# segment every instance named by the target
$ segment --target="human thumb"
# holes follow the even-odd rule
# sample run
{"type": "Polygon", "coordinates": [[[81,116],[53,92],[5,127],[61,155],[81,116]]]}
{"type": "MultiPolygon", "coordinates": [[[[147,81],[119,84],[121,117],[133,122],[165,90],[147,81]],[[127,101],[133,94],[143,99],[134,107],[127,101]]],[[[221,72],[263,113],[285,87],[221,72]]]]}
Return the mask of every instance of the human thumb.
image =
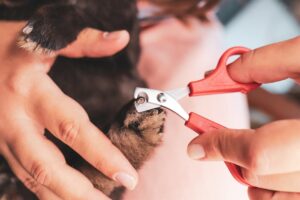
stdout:
{"type": "Polygon", "coordinates": [[[188,154],[190,158],[197,160],[222,160],[234,163],[243,166],[247,161],[248,151],[251,140],[254,130],[241,130],[224,129],[220,130],[217,130],[210,132],[205,133],[199,136],[192,140],[188,147],[188,154]]]}

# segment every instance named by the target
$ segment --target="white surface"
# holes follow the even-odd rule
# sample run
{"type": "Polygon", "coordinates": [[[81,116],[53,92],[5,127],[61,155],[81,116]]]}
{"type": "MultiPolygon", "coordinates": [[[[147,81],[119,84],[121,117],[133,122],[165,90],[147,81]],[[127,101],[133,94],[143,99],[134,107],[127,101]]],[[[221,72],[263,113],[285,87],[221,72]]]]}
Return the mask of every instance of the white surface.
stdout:
{"type": "MultiPolygon", "coordinates": [[[[254,0],[240,13],[234,18],[226,28],[225,35],[226,33],[226,47],[230,47],[234,46],[239,45],[245,46],[249,48],[256,48],[261,46],[295,37],[300,34],[300,28],[296,21],[289,12],[283,4],[277,0],[254,0]]],[[[283,81],[278,83],[265,85],[264,87],[271,91],[278,93],[282,93],[289,89],[292,84],[292,81],[283,81]]]]}

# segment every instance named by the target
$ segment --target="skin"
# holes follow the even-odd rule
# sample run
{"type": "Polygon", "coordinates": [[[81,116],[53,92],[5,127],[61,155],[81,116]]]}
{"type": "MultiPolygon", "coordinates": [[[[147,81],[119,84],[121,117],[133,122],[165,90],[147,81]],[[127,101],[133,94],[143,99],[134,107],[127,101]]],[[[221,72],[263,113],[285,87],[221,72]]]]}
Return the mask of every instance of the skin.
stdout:
{"type": "MultiPolygon", "coordinates": [[[[299,149],[300,143],[300,120],[296,119],[273,122],[255,130],[236,130],[226,129],[209,132],[197,137],[189,144],[188,151],[191,158],[202,160],[223,160],[231,162],[242,167],[242,175],[253,187],[249,187],[249,196],[251,200],[269,200],[300,199],[300,153],[299,149]]],[[[300,60],[298,54],[300,47],[300,36],[293,39],[269,45],[252,51],[243,55],[236,61],[229,66],[229,72],[232,78],[237,81],[243,83],[250,83],[254,82],[261,83],[269,83],[291,78],[299,83],[300,67],[300,60]]]]}
{"type": "MultiPolygon", "coordinates": [[[[56,137],[71,147],[96,168],[112,179],[117,180],[129,189],[133,189],[137,182],[137,173],[121,153],[90,121],[86,113],[79,104],[64,94],[49,77],[47,73],[56,57],[47,57],[40,55],[34,55],[16,47],[16,38],[25,23],[0,22],[0,94],[0,114],[1,118],[0,125],[0,152],[6,159],[14,172],[27,188],[37,195],[39,199],[108,199],[99,191],[95,189],[85,176],[67,165],[63,156],[56,146],[46,139],[43,134],[46,127],[56,137]],[[128,174],[127,181],[118,179],[118,173],[128,174]]],[[[114,54],[126,46],[129,40],[129,34],[124,31],[105,33],[92,29],[85,29],[73,44],[56,53],[69,57],[100,57],[114,54]]]]}

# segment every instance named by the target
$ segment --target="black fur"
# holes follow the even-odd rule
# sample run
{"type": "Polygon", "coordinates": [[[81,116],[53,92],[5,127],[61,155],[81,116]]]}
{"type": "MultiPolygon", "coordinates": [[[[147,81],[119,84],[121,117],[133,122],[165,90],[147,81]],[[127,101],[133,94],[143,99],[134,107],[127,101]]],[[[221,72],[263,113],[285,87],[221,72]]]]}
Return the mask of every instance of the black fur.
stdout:
{"type": "MultiPolygon", "coordinates": [[[[130,33],[131,40],[126,49],[111,57],[94,59],[87,58],[77,59],[70,59],[59,56],[49,74],[61,89],[68,95],[80,103],[88,113],[91,121],[103,130],[107,130],[108,136],[116,146],[120,148],[135,167],[139,168],[149,156],[160,141],[165,113],[159,110],[142,113],[137,113],[131,101],[121,112],[115,121],[113,119],[124,104],[132,99],[135,87],[144,86],[144,82],[139,78],[136,67],[140,53],[136,2],[132,0],[0,0],[0,19],[13,20],[28,20],[27,30],[20,35],[20,39],[23,44],[32,44],[36,45],[30,50],[43,49],[43,53],[61,49],[76,39],[79,32],[87,27],[96,28],[105,31],[113,31],[125,29],[130,33]],[[119,138],[123,134],[128,135],[134,142],[130,143],[119,138]]],[[[56,143],[64,153],[69,164],[80,170],[91,179],[95,186],[103,191],[114,199],[119,199],[123,190],[115,183],[91,167],[75,153],[48,133],[48,138],[56,143]]],[[[20,193],[20,187],[13,184],[11,179],[8,183],[19,189],[13,189],[16,193],[20,193]]],[[[4,169],[3,173],[10,177],[8,169],[4,169]]],[[[23,199],[32,199],[26,196],[22,191],[23,199]]]]}

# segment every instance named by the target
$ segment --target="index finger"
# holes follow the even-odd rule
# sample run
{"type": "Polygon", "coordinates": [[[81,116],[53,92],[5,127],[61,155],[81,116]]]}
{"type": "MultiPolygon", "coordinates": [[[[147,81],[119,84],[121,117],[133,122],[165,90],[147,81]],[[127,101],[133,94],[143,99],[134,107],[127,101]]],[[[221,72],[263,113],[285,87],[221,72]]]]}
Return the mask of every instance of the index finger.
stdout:
{"type": "Polygon", "coordinates": [[[137,183],[138,176],[135,170],[130,163],[118,148],[114,146],[110,140],[93,124],[91,122],[84,109],[75,101],[61,92],[57,86],[47,76],[46,78],[50,81],[39,82],[39,88],[34,92],[36,100],[33,101],[35,106],[36,111],[35,115],[50,132],[56,137],[69,146],[80,155],[89,163],[108,177],[120,183],[129,189],[133,189],[137,183]]]}
{"type": "Polygon", "coordinates": [[[28,175],[22,178],[26,186],[32,191],[38,193],[37,189],[39,185],[45,187],[54,193],[54,194],[63,199],[103,199],[108,199],[104,194],[97,190],[87,178],[78,171],[67,165],[63,156],[57,147],[43,136],[39,134],[37,129],[29,123],[31,121],[17,121],[15,128],[11,133],[12,137],[7,140],[8,146],[11,153],[26,171],[28,175]]]}
{"type": "Polygon", "coordinates": [[[259,83],[269,83],[278,81],[290,78],[296,79],[300,77],[300,58],[298,54],[300,47],[300,37],[296,37],[296,38],[262,47],[251,51],[242,55],[241,57],[231,64],[229,66],[229,72],[232,78],[236,81],[243,83],[250,83],[254,82],[259,83]]]}
{"type": "Polygon", "coordinates": [[[123,30],[121,31],[110,32],[105,32],[95,29],[91,28],[87,28],[82,30],[75,41],[73,42],[65,48],[59,51],[58,54],[61,55],[74,58],[87,57],[99,57],[110,56],[116,53],[124,48],[128,44],[129,40],[129,33],[123,30]]]}

